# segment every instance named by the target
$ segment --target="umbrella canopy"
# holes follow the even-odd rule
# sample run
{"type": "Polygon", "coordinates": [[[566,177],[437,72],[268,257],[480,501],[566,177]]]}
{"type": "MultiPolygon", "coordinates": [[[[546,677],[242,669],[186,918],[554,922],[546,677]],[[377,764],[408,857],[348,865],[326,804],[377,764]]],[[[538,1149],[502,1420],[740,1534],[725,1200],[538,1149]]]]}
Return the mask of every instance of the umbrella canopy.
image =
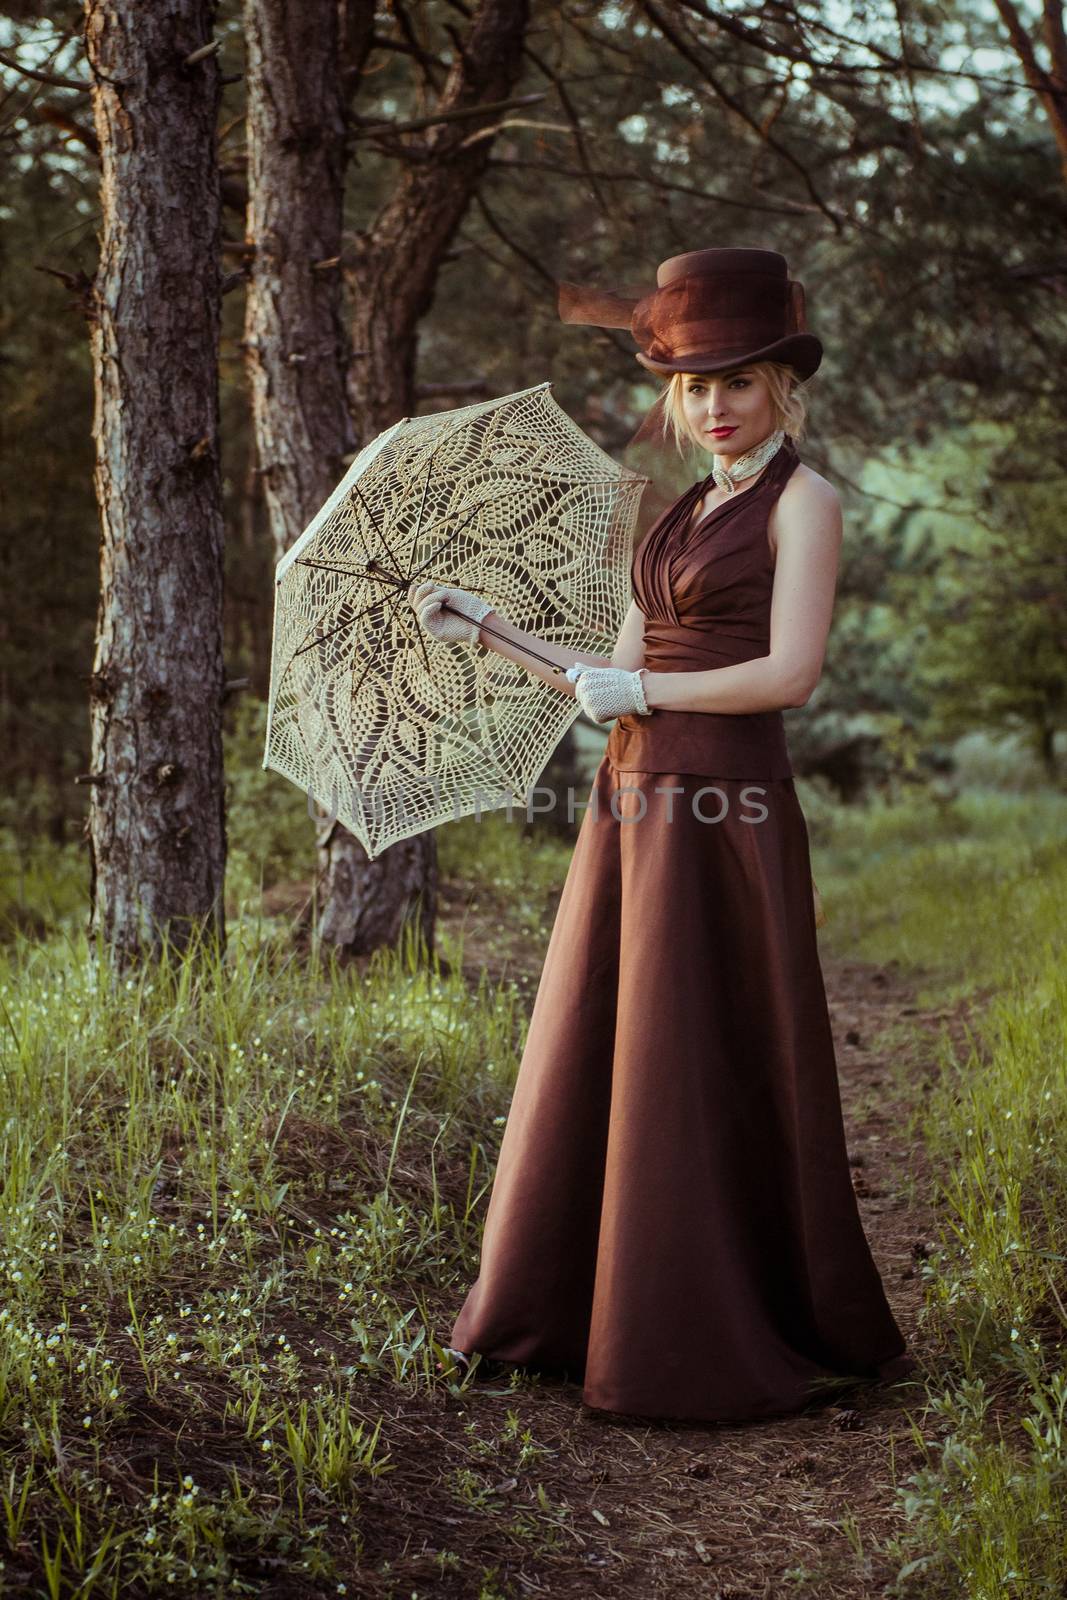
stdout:
{"type": "Polygon", "coordinates": [[[372,858],[397,841],[450,820],[520,801],[538,780],[560,738],[580,710],[575,700],[490,648],[429,639],[406,600],[410,584],[427,578],[476,592],[513,625],[575,652],[611,650],[629,604],[633,532],[645,479],[612,461],[558,405],[546,383],[494,400],[398,422],[364,448],[315,518],[277,565],[268,724],[263,765],[289,777],[355,834],[372,858]]]}

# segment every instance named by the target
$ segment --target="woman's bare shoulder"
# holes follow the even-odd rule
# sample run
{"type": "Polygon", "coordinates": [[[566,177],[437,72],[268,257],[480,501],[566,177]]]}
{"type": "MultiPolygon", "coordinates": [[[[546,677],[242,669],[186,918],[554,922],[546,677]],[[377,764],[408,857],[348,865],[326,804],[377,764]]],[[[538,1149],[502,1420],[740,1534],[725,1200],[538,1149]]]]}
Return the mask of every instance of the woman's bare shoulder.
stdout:
{"type": "Polygon", "coordinates": [[[841,532],[841,510],[839,497],[832,484],[820,474],[804,463],[798,463],[785,484],[772,510],[768,525],[768,542],[776,558],[779,536],[785,529],[792,527],[810,527],[814,519],[841,532]]]}
{"type": "Polygon", "coordinates": [[[799,462],[782,489],[780,500],[796,505],[798,509],[813,507],[825,508],[839,504],[839,497],[835,488],[826,478],[805,463],[799,462]]]}

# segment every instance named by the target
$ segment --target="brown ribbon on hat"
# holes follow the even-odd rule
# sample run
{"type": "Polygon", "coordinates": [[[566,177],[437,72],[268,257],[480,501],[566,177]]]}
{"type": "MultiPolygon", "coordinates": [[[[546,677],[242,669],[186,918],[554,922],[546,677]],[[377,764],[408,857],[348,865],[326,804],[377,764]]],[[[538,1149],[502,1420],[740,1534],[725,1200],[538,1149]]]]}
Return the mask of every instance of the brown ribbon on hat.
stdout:
{"type": "Polygon", "coordinates": [[[612,289],[602,289],[561,280],[558,284],[558,312],[560,320],[569,323],[601,327],[630,328],[634,310],[644,295],[612,289]]]}
{"type": "MultiPolygon", "coordinates": [[[[639,305],[666,292],[660,288],[650,294],[560,281],[558,285],[558,312],[560,320],[568,323],[592,326],[633,329],[633,319],[639,305]]],[[[787,333],[807,332],[805,291],[802,281],[790,279],[788,283],[790,299],[787,333]]],[[[673,290],[680,286],[701,285],[708,280],[697,277],[677,280],[667,288],[673,290]]]]}

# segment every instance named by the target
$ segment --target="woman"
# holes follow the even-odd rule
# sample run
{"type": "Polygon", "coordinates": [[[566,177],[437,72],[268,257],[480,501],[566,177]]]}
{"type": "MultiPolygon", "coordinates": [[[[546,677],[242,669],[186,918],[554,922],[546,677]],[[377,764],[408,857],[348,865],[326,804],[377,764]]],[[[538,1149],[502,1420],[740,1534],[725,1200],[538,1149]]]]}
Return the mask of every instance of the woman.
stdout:
{"type": "Polygon", "coordinates": [[[484,1228],[480,1274],[451,1329],[452,1357],[464,1367],[472,1355],[578,1378],[589,1407],[648,1417],[734,1422],[794,1410],[845,1380],[896,1377],[913,1368],[866,1242],[850,1178],[831,1030],[817,946],[808,839],[785,742],[782,708],[805,704],[821,674],[843,532],[835,490],[796,456],[804,409],[799,385],[817,369],[823,347],[803,326],[803,297],[776,251],[713,249],[678,256],[659,267],[656,290],[635,303],[564,287],[560,308],[568,320],[631,326],[644,367],[670,377],[664,399],[667,424],[710,456],[711,472],[669,506],[637,549],[632,566],[633,601],[610,659],[584,657],[520,631],[467,591],[422,583],[409,598],[432,635],[484,644],[571,692],[523,654],[529,644],[563,666],[583,709],[599,723],[615,719],[583,819],[553,928],[504,1135],[484,1228]],[[487,614],[503,638],[478,635],[487,614]]]}

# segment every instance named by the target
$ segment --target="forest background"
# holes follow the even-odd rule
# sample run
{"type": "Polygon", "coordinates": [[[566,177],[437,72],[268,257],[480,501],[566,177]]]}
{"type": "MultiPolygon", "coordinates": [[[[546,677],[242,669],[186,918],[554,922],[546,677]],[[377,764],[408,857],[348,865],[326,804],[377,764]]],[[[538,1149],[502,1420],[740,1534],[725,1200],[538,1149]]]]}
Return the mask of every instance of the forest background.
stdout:
{"type": "MultiPolygon", "coordinates": [[[[520,1596],[793,1594],[814,1600],[1064,1594],[1067,1462],[1067,965],[1064,950],[1067,488],[1067,30],[1059,1],[367,0],[0,0],[0,294],[3,520],[0,579],[0,1587],[9,1595],[302,1594],[520,1596]],[[344,829],[308,817],[304,795],[262,764],[275,565],[363,443],[398,417],[553,381],[557,400],[610,452],[620,453],[655,396],[625,334],[560,324],[558,279],[640,288],[670,254],[707,245],[764,245],[784,252],[825,347],[801,452],[842,494],[846,527],[834,625],[818,692],[785,719],[828,923],[820,929],[855,1189],[880,1269],[922,1371],[912,1387],[854,1395],[842,1409],[726,1433],[623,1425],[585,1414],[565,1384],[460,1384],[442,1342],[478,1266],[480,1226],[540,968],[578,823],[464,818],[368,860],[344,829]],[[225,946],[183,946],[198,918],[228,934],[225,946]],[[414,905],[428,945],[403,937],[414,905]]],[[[548,776],[584,782],[606,734],[579,719],[548,776]]]]}
{"type": "MultiPolygon", "coordinates": [[[[811,704],[786,716],[796,769],[845,804],[919,783],[949,795],[969,779],[1062,788],[1067,693],[1062,357],[1067,323],[1067,57],[1058,7],[1032,14],[1004,3],[825,7],[638,3],[343,5],[226,4],[178,7],[145,48],[148,62],[174,27],[216,43],[172,80],[159,68],[143,107],[166,128],[166,93],[184,94],[197,74],[215,76],[218,193],[201,170],[192,204],[218,254],[195,292],[220,297],[220,432],[198,446],[218,473],[153,525],[150,490],[115,509],[142,526],[139,585],[157,583],[164,538],[177,572],[213,493],[224,535],[210,550],[224,561],[221,716],[232,742],[228,778],[269,833],[277,813],[290,837],[300,799],[255,766],[269,673],[274,564],[359,444],[405,411],[453,405],[552,379],[558,401],[609,450],[619,451],[654,397],[625,333],[566,327],[556,319],[557,279],[643,285],[666,255],[712,243],[780,248],[807,287],[809,323],[826,344],[803,453],[843,494],[847,532],[827,669],[811,704]],[[315,391],[302,441],[311,472],[264,459],[301,453],[301,437],[278,440],[253,402],[290,360],[315,391]],[[278,294],[254,257],[257,229],[311,255],[318,307],[278,294]],[[257,331],[280,346],[275,368],[256,367],[257,331]]],[[[4,609],[0,621],[0,730],[7,772],[0,822],[14,884],[44,842],[82,848],[82,903],[93,863],[95,917],[123,942],[107,903],[157,868],[121,857],[108,867],[116,822],[92,824],[88,794],[110,738],[98,719],[94,750],[88,713],[96,630],[115,632],[103,609],[132,602],[101,581],[102,544],[93,488],[93,364],[89,337],[109,290],[97,258],[101,227],[129,228],[130,216],[102,221],[101,170],[111,113],[94,123],[83,35],[116,7],[7,5],[2,28],[3,340],[4,609]]],[[[322,930],[336,945],[363,949],[396,932],[395,912],[435,871],[423,853],[389,891],[389,915],[358,933],[320,839],[322,930]]],[[[156,304],[127,296],[117,317],[141,351],[176,358],[156,304]]],[[[152,824],[160,838],[211,791],[161,799],[152,824]]],[[[131,646],[128,668],[147,677],[168,643],[160,634],[131,646]]],[[[200,419],[170,419],[183,449],[196,448],[200,419]]],[[[181,683],[170,715],[178,723],[202,684],[181,683]]],[[[154,289],[181,314],[175,277],[154,289]]],[[[15,918],[37,914],[11,889],[15,918]]],[[[597,732],[580,723],[578,738],[595,751],[597,732]]],[[[126,424],[145,433],[152,407],[126,424]]]]}

